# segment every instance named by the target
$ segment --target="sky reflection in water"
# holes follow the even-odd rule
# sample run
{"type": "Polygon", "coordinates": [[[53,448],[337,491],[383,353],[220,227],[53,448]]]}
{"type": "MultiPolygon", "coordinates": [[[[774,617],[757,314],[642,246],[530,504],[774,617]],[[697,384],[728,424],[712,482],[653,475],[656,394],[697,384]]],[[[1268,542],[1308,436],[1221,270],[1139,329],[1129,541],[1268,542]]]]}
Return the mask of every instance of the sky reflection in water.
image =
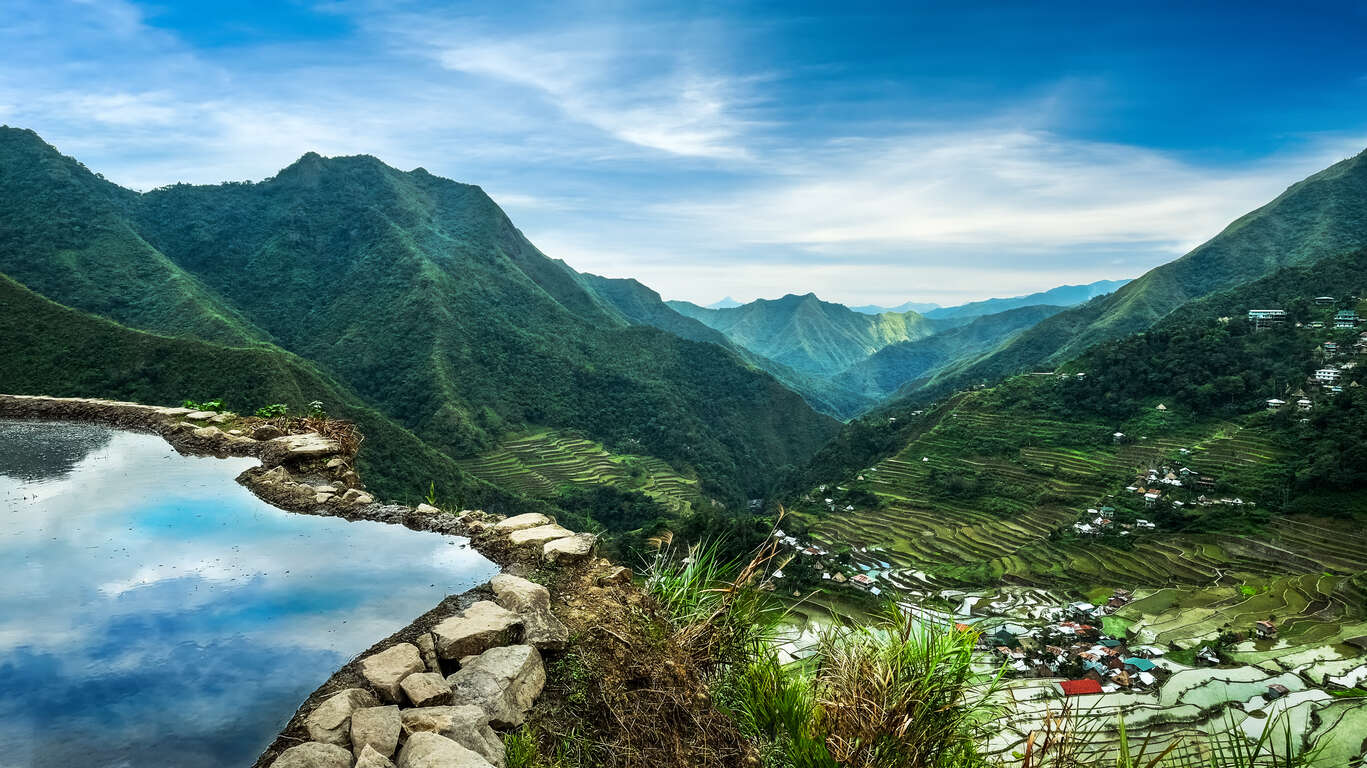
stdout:
{"type": "Polygon", "coordinates": [[[443,596],[483,583],[496,567],[465,546],[465,541],[382,524],[288,514],[266,505],[232,480],[255,460],[182,457],[159,438],[87,425],[0,423],[0,752],[0,766],[51,766],[248,766],[308,693],[348,659],[435,605],[443,596]]]}

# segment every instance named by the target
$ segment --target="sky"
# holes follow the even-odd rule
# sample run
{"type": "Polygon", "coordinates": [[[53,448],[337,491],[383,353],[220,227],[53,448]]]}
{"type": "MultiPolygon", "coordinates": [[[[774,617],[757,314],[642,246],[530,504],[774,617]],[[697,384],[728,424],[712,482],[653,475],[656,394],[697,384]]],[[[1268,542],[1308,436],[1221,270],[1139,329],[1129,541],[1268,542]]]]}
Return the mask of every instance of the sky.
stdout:
{"type": "Polygon", "coordinates": [[[416,167],[485,188],[542,251],[584,272],[639,279],[667,298],[709,303],[727,295],[743,300],[809,292],[848,304],[953,303],[1136,275],[1179,256],[1296,181],[1367,147],[1367,6],[1360,3],[1086,3],[548,2],[415,3],[356,0],[224,0],[215,3],[111,0],[0,0],[0,123],[28,128],[115,182],[134,188],[267,178],[309,150],[327,155],[370,154],[404,170],[416,167]]]}

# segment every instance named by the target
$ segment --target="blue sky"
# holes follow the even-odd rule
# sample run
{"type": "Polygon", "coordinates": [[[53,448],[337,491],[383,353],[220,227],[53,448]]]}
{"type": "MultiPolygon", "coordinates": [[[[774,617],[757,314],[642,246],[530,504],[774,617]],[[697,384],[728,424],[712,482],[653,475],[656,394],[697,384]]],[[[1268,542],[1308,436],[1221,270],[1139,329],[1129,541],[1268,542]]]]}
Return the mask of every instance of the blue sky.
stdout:
{"type": "Polygon", "coordinates": [[[261,179],[308,151],[373,154],[402,169],[417,167],[485,187],[542,250],[585,271],[638,278],[668,297],[709,302],[728,294],[744,299],[810,291],[846,303],[956,302],[1136,274],[1179,255],[1307,174],[1367,148],[1367,7],[1356,3],[1142,3],[646,3],[374,3],[361,0],[189,3],[110,0],[7,0],[0,39],[0,122],[27,127],[117,182],[143,189],[173,182],[261,179]]]}

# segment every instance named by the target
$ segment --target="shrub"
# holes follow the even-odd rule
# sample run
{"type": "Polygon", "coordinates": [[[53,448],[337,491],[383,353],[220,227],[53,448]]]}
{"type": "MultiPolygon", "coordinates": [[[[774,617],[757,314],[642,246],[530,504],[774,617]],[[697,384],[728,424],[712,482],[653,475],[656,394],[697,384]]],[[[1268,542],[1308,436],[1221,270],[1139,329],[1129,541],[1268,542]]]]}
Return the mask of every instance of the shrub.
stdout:
{"type": "Polygon", "coordinates": [[[288,408],[286,404],[278,403],[262,406],[255,412],[255,416],[259,418],[268,419],[287,416],[288,408]]]}

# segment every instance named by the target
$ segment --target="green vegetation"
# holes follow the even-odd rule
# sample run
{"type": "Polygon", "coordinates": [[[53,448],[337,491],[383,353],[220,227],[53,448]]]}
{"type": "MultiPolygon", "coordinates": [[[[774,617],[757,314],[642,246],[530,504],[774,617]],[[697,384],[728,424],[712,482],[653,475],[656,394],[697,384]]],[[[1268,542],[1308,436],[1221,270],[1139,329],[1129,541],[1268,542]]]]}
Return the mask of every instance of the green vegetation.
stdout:
{"type": "Polygon", "coordinates": [[[366,156],[328,159],[309,154],[267,181],[203,186],[178,185],[139,195],[107,183],[26,131],[0,128],[0,198],[6,214],[0,227],[0,274],[54,302],[164,338],[134,346],[175,347],[185,371],[167,371],[168,360],[145,354],[130,359],[92,349],[65,327],[26,327],[40,342],[10,348],[0,367],[10,371],[11,389],[178,402],[188,394],[220,391],[235,409],[279,403],[298,413],[314,400],[366,411],[415,437],[434,461],[410,460],[368,428],[364,459],[389,478],[410,475],[409,490],[435,480],[441,497],[468,503],[475,486],[454,469],[432,472],[423,468],[490,452],[507,436],[538,427],[579,430],[617,453],[656,457],[697,478],[702,492],[731,506],[765,492],[782,469],[802,464],[838,427],[769,375],[713,343],[694,341],[628,321],[587,290],[571,270],[537,252],[482,190],[417,171],[402,173],[366,156]],[[202,354],[268,369],[229,375],[225,382],[190,382],[225,363],[202,354]],[[148,379],[185,381],[179,392],[141,383],[148,379]],[[245,387],[234,383],[251,376],[266,380],[245,387]]]}
{"type": "Polygon", "coordinates": [[[1111,294],[1049,318],[985,355],[953,365],[905,395],[910,402],[927,402],[954,390],[1024,371],[1052,367],[1072,359],[1099,344],[1142,331],[1184,303],[1267,276],[1282,267],[1311,265],[1322,259],[1367,246],[1367,151],[1298,182],[1276,199],[1230,224],[1224,231],[1180,259],[1156,268],[1111,294]]]}

